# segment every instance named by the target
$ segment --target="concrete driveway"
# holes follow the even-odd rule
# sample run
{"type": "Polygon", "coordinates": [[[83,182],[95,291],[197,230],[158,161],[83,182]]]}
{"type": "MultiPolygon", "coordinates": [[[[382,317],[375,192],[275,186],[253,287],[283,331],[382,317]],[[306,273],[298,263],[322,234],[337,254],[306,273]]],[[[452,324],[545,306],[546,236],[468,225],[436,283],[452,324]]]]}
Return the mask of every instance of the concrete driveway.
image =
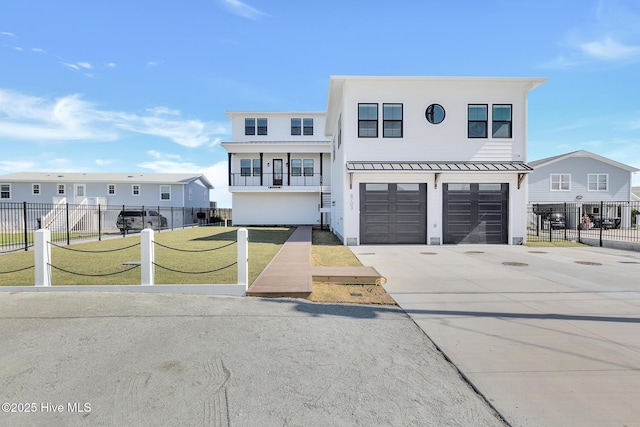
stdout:
{"type": "Polygon", "coordinates": [[[373,266],[388,279],[385,288],[399,304],[505,419],[514,426],[639,426],[640,419],[640,253],[590,247],[570,248],[533,248],[521,246],[462,245],[458,246],[354,246],[353,251],[364,264],[373,266]]]}

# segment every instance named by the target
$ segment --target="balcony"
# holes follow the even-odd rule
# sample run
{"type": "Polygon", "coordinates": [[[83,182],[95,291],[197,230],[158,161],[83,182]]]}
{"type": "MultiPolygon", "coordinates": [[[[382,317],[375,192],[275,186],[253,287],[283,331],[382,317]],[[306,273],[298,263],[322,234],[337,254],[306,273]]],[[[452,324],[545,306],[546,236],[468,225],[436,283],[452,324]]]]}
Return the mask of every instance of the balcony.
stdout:
{"type": "Polygon", "coordinates": [[[286,173],[265,173],[261,175],[248,175],[240,173],[230,173],[230,187],[253,187],[251,188],[260,187],[267,189],[270,188],[282,188],[284,189],[294,187],[303,187],[305,191],[326,191],[325,188],[329,188],[325,184],[329,177],[325,175],[324,178],[320,173],[295,175],[289,175],[286,173]]]}

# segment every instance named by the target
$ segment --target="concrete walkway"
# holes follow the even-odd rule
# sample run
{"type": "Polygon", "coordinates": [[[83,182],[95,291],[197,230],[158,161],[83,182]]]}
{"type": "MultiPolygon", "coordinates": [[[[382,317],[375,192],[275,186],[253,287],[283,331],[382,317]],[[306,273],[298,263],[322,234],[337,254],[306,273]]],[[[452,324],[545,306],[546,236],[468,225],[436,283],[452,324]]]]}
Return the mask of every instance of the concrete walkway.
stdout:
{"type": "Polygon", "coordinates": [[[255,280],[247,291],[247,295],[265,297],[307,297],[312,291],[313,278],[317,277],[322,280],[344,283],[373,283],[381,276],[373,267],[328,267],[311,265],[311,252],[312,230],[311,226],[300,226],[292,234],[272,260],[255,280]]]}
{"type": "Polygon", "coordinates": [[[351,248],[362,262],[375,266],[388,280],[384,288],[414,320],[463,374],[512,426],[640,426],[640,277],[640,253],[592,247],[556,248],[535,248],[520,246],[462,245],[455,246],[362,246],[351,248]]]}

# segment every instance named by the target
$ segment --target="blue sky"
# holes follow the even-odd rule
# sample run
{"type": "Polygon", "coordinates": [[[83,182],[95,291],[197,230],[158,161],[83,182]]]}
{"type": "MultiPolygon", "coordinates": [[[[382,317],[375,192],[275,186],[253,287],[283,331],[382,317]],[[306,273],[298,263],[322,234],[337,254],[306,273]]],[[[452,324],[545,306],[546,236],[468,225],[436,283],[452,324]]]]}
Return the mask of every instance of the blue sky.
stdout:
{"type": "MultiPolygon", "coordinates": [[[[230,140],[230,124],[224,111],[325,111],[330,75],[390,75],[548,77],[548,82],[529,93],[529,161],[582,149],[640,168],[640,3],[636,0],[609,0],[517,1],[509,0],[463,1],[402,0],[398,1],[328,0],[313,2],[282,0],[193,0],[181,2],[141,0],[23,0],[2,3],[0,13],[0,174],[26,171],[107,172],[204,172],[217,187],[212,196],[222,206],[231,206],[226,184],[226,151],[219,146],[220,141],[230,140]]],[[[634,174],[634,185],[640,185],[640,174],[634,174]]]]}

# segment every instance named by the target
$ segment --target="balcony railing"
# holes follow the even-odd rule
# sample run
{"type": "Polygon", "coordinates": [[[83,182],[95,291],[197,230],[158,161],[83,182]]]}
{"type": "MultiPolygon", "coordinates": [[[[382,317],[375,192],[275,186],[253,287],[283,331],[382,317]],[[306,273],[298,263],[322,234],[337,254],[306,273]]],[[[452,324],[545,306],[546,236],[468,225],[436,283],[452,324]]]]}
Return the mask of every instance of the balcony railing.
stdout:
{"type": "MultiPolygon", "coordinates": [[[[247,175],[240,173],[231,173],[231,186],[249,186],[254,187],[259,186],[268,187],[291,186],[317,186],[324,185],[321,181],[323,177],[319,173],[309,174],[303,174],[297,175],[291,174],[289,177],[286,172],[281,174],[267,173],[262,174],[262,180],[260,175],[247,175]]],[[[326,176],[323,178],[326,180],[326,176]]]]}

